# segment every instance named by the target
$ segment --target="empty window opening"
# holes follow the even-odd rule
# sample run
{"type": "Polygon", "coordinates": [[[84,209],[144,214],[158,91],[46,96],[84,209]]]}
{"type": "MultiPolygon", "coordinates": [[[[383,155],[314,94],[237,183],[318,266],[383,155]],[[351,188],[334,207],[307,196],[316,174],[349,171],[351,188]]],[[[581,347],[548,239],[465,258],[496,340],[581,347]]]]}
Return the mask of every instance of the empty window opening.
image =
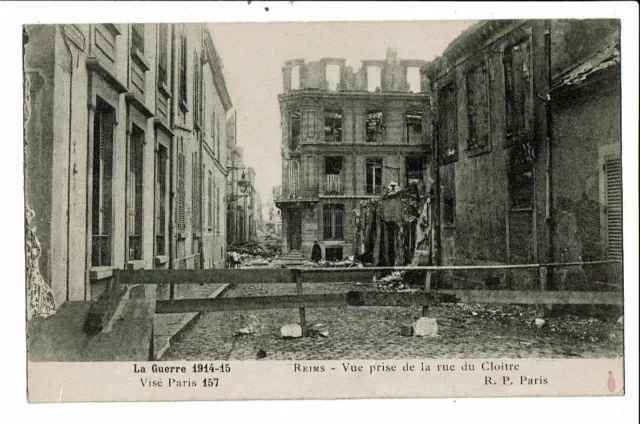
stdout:
{"type": "Polygon", "coordinates": [[[371,111],[367,113],[367,117],[365,125],[366,127],[366,142],[373,143],[382,142],[383,136],[383,112],[379,111],[371,111]]]}
{"type": "Polygon", "coordinates": [[[328,64],[325,69],[325,76],[329,91],[337,91],[339,87],[341,81],[340,74],[340,65],[334,64],[328,64]]]}
{"type": "Polygon", "coordinates": [[[370,92],[379,92],[381,89],[381,67],[377,66],[369,66],[366,68],[367,86],[367,90],[370,92]]]}
{"type": "Polygon", "coordinates": [[[344,205],[323,205],[323,240],[344,240],[344,205]]]}
{"type": "Polygon", "coordinates": [[[343,181],[342,174],[343,162],[342,157],[326,157],[325,160],[325,194],[343,194],[343,181]]]}
{"type": "Polygon", "coordinates": [[[291,112],[290,116],[291,124],[291,149],[296,149],[300,142],[301,132],[301,113],[297,111],[291,112]]]}
{"type": "Polygon", "coordinates": [[[417,67],[407,67],[407,80],[409,87],[409,91],[413,93],[417,93],[421,92],[421,78],[420,69],[417,67]]]}
{"type": "Polygon", "coordinates": [[[300,65],[294,65],[291,69],[291,90],[296,90],[300,89],[300,65]]]}
{"type": "Polygon", "coordinates": [[[382,172],[383,160],[379,158],[375,159],[367,159],[366,164],[366,194],[374,194],[378,195],[382,193],[382,172]]]}
{"type": "Polygon", "coordinates": [[[324,133],[326,142],[341,142],[342,140],[343,120],[342,111],[324,111],[324,133]]]}
{"type": "Polygon", "coordinates": [[[506,49],[504,53],[503,60],[505,78],[506,130],[507,139],[515,141],[518,140],[523,141],[529,138],[530,131],[529,112],[532,106],[531,87],[531,81],[530,47],[529,40],[527,39],[518,44],[506,49]]]}
{"type": "Polygon", "coordinates": [[[343,248],[341,247],[329,247],[325,248],[325,260],[328,261],[341,261],[343,258],[343,248]]]}
{"type": "Polygon", "coordinates": [[[412,181],[416,181],[420,183],[424,183],[424,177],[423,179],[424,171],[424,161],[422,157],[416,156],[408,156],[405,160],[406,181],[406,185],[409,186],[412,181]]]}
{"type": "Polygon", "coordinates": [[[410,144],[418,144],[422,142],[423,126],[422,122],[423,118],[422,112],[418,111],[413,111],[405,113],[406,137],[406,142],[410,144]]]}
{"type": "Polygon", "coordinates": [[[113,158],[114,119],[115,111],[98,97],[97,101],[94,122],[93,159],[92,178],[93,183],[92,198],[92,266],[107,266],[112,264],[111,250],[112,218],[112,192],[113,158]]]}

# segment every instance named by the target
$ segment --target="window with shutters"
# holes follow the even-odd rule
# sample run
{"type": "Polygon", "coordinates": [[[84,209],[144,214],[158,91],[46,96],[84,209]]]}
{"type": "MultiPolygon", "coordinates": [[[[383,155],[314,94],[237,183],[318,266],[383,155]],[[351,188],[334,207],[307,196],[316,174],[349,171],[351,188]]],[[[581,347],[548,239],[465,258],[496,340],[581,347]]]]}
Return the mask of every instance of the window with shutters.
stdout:
{"type": "Polygon", "coordinates": [[[155,229],[156,255],[166,255],[167,209],[167,166],[168,160],[167,149],[160,144],[156,153],[156,227],[155,229]]]}
{"type": "Polygon", "coordinates": [[[465,77],[466,83],[467,119],[468,138],[467,136],[467,149],[472,153],[478,153],[486,151],[489,143],[489,123],[488,86],[489,82],[485,63],[483,62],[468,70],[465,77]]]}
{"type": "Polygon", "coordinates": [[[199,233],[200,231],[200,216],[201,218],[200,209],[201,202],[200,189],[200,173],[197,153],[194,152],[192,162],[192,230],[194,234],[199,233]]]}
{"type": "MultiPolygon", "coordinates": [[[[161,88],[163,83],[165,87],[169,87],[168,71],[168,56],[169,24],[158,24],[158,31],[158,84],[161,88]]],[[[169,94],[168,92],[164,94],[169,94]]]]}
{"type": "Polygon", "coordinates": [[[508,143],[528,141],[531,137],[531,132],[530,117],[532,114],[532,89],[530,40],[527,38],[520,42],[505,49],[503,57],[504,74],[505,78],[506,134],[506,138],[508,143]]]}
{"type": "Polygon", "coordinates": [[[382,194],[382,177],[383,159],[379,158],[372,158],[366,160],[366,194],[373,194],[377,195],[382,194]]]}
{"type": "Polygon", "coordinates": [[[210,133],[211,135],[211,144],[214,155],[219,158],[217,151],[218,140],[217,136],[218,132],[216,128],[217,127],[216,116],[215,111],[212,111],[211,116],[211,123],[210,121],[211,129],[210,133]]]}
{"type": "Polygon", "coordinates": [[[323,240],[344,240],[344,205],[323,205],[323,240]]]}
{"type": "Polygon", "coordinates": [[[112,226],[113,220],[112,199],[113,191],[112,184],[114,151],[113,147],[115,110],[98,97],[94,118],[93,141],[92,194],[92,266],[107,266],[112,265],[112,226]]]}
{"type": "Polygon", "coordinates": [[[213,207],[213,176],[211,171],[208,171],[207,190],[207,227],[210,233],[213,229],[214,210],[213,207]]]}
{"type": "Polygon", "coordinates": [[[221,199],[220,192],[220,187],[216,187],[216,191],[215,210],[215,224],[216,234],[220,235],[220,223],[222,219],[220,212],[221,199]]]}
{"type": "Polygon", "coordinates": [[[128,196],[127,203],[128,212],[127,217],[128,239],[128,260],[138,260],[142,259],[142,210],[143,188],[143,151],[145,136],[144,131],[135,125],[133,125],[130,139],[129,154],[128,196]]]}
{"type": "Polygon", "coordinates": [[[219,121],[215,120],[215,128],[216,126],[215,133],[216,136],[215,141],[216,151],[216,155],[221,161],[221,154],[220,133],[220,126],[219,121]]]}
{"type": "Polygon", "coordinates": [[[603,240],[606,249],[607,259],[618,260],[622,260],[623,252],[623,243],[622,188],[622,170],[620,146],[618,145],[601,146],[599,154],[600,170],[600,199],[603,206],[602,211],[603,213],[601,221],[603,240]]]}
{"type": "Polygon", "coordinates": [[[179,101],[183,111],[187,111],[187,43],[187,38],[184,33],[180,35],[180,51],[179,70],[178,74],[179,80],[179,101]]]}
{"type": "Polygon", "coordinates": [[[176,223],[178,232],[183,233],[186,231],[185,216],[186,190],[185,184],[186,176],[186,158],[184,152],[184,143],[181,137],[178,144],[177,163],[177,200],[176,223]]]}
{"type": "Polygon", "coordinates": [[[197,126],[201,126],[202,104],[202,70],[200,58],[200,54],[197,52],[195,52],[193,66],[194,70],[193,99],[194,99],[193,104],[194,107],[193,112],[194,122],[197,126]]]}

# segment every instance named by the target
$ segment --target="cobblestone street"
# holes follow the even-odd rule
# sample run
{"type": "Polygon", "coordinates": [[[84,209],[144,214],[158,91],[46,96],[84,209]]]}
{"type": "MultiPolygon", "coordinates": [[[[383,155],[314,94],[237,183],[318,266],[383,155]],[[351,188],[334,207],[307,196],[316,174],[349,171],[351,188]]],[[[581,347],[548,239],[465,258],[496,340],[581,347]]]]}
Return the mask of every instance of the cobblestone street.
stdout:
{"type": "MultiPolygon", "coordinates": [[[[623,353],[623,327],[614,320],[606,321],[568,316],[544,317],[546,324],[540,329],[531,323],[537,317],[543,317],[543,311],[535,307],[451,304],[445,304],[428,309],[428,316],[437,318],[439,336],[435,338],[406,337],[400,334],[401,325],[415,322],[421,315],[421,307],[347,307],[306,309],[308,327],[328,331],[328,337],[310,337],[295,339],[283,339],[280,334],[281,325],[299,322],[298,309],[254,311],[220,312],[203,314],[195,326],[187,331],[165,353],[161,360],[256,360],[259,349],[267,353],[266,359],[279,360],[398,359],[439,358],[478,358],[489,357],[512,358],[559,358],[580,357],[587,358],[620,357],[623,353]],[[252,328],[252,334],[233,336],[238,330],[247,327],[252,328]]],[[[295,294],[295,286],[280,284],[245,284],[228,291],[224,296],[255,296],[295,294]]],[[[349,284],[305,284],[304,292],[313,294],[373,289],[372,287],[349,284]]]]}

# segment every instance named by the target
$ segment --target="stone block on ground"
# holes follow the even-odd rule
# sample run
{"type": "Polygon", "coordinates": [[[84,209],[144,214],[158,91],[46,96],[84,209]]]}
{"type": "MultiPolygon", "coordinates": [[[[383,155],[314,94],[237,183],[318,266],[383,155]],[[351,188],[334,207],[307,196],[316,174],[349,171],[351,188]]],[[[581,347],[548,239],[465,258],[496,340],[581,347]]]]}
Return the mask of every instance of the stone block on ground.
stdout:
{"type": "Polygon", "coordinates": [[[401,327],[401,334],[402,336],[406,336],[408,337],[413,336],[413,330],[414,332],[413,325],[411,324],[403,324],[401,327]]]}
{"type": "Polygon", "coordinates": [[[438,332],[437,320],[434,318],[423,317],[417,320],[413,325],[413,330],[414,336],[425,337],[436,337],[438,332]]]}
{"type": "Polygon", "coordinates": [[[280,331],[283,338],[301,338],[302,336],[302,329],[300,325],[298,324],[288,324],[282,327],[281,327],[280,331]]]}

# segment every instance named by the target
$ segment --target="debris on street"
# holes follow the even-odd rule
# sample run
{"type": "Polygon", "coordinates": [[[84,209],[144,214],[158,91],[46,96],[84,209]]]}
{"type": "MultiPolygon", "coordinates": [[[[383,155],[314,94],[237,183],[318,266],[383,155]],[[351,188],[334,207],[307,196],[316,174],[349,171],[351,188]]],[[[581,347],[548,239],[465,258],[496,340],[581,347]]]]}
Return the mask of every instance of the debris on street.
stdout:
{"type": "Polygon", "coordinates": [[[282,336],[282,338],[301,338],[302,336],[302,329],[300,325],[298,324],[288,324],[281,327],[280,332],[282,336]]]}

